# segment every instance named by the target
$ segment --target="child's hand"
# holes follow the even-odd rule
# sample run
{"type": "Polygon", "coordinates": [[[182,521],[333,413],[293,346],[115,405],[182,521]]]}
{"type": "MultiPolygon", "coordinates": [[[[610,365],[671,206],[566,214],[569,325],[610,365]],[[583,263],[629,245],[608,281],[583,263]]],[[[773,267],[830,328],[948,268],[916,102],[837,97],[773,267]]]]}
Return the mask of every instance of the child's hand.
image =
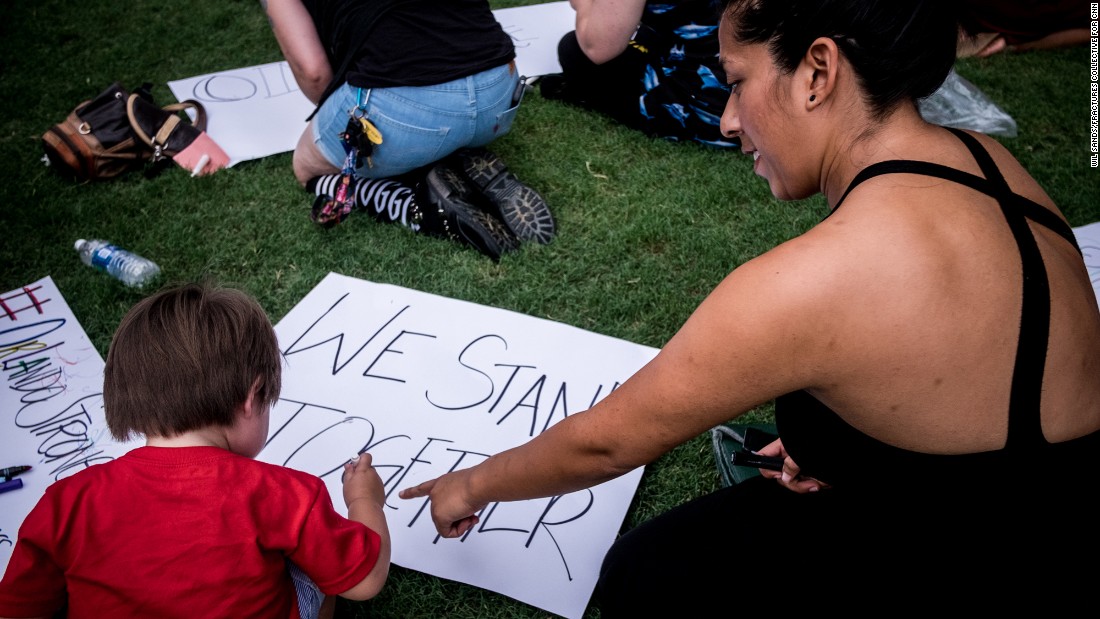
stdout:
{"type": "Polygon", "coordinates": [[[353,458],[344,464],[344,472],[342,478],[345,505],[350,507],[353,502],[360,499],[366,499],[379,506],[385,502],[385,493],[384,486],[379,475],[372,467],[372,457],[370,453],[365,452],[353,458]]]}
{"type": "Polygon", "coordinates": [[[338,595],[349,599],[358,601],[369,599],[377,595],[388,578],[390,562],[390,542],[389,531],[384,511],[386,499],[384,485],[379,475],[372,466],[372,456],[368,453],[361,453],[345,463],[342,477],[343,493],[348,512],[347,519],[361,523],[376,534],[379,542],[377,562],[360,583],[338,595]]]}

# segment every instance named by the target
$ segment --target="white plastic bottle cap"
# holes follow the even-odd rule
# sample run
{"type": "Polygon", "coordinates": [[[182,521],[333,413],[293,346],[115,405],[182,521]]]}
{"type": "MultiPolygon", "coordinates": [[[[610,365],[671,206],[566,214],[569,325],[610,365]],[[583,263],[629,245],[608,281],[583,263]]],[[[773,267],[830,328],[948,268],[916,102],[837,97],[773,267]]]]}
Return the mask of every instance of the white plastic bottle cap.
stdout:
{"type": "Polygon", "coordinates": [[[85,239],[79,239],[75,242],[74,247],[74,249],[79,250],[82,244],[86,243],[85,239]]]}

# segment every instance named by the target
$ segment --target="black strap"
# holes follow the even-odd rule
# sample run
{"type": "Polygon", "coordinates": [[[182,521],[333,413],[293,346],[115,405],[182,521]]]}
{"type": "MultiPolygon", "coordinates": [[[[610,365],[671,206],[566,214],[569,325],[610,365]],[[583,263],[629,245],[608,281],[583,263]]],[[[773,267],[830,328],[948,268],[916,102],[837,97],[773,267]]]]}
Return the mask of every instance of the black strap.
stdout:
{"type": "Polygon", "coordinates": [[[975,159],[985,178],[935,163],[910,160],[892,160],[872,164],[858,173],[830,213],[835,212],[851,191],[862,182],[879,175],[897,173],[919,174],[941,178],[965,185],[996,199],[1015,239],[1020,253],[1023,285],[1019,335],[1011,386],[1009,410],[1009,430],[1005,448],[1019,448],[1046,445],[1039,413],[1050,326],[1050,288],[1045,265],[1036,240],[1028,224],[1029,219],[1057,233],[1081,251],[1071,227],[1048,208],[1013,192],[988,151],[970,134],[954,128],[946,128],[962,141],[975,159]]]}
{"type": "Polygon", "coordinates": [[[1050,328],[1050,290],[1046,269],[1038,245],[1022,210],[1013,206],[1013,193],[992,158],[974,137],[959,130],[952,130],[969,149],[997,193],[990,194],[998,200],[1003,214],[1016,240],[1021,257],[1023,288],[1019,335],[1010,394],[1008,436],[1005,449],[1046,445],[1042,430],[1039,412],[1050,328]]]}
{"type": "Polygon", "coordinates": [[[978,184],[986,182],[983,178],[952,168],[931,162],[911,160],[889,160],[872,164],[861,170],[852,180],[839,201],[832,209],[829,215],[835,212],[854,189],[863,182],[877,176],[899,173],[915,174],[942,178],[972,187],[980,191],[985,191],[978,184]]]}
{"type": "MultiPolygon", "coordinates": [[[[847,196],[856,186],[869,179],[880,175],[898,173],[916,174],[941,178],[967,186],[992,197],[998,198],[998,186],[988,179],[960,170],[931,162],[911,160],[890,160],[873,164],[861,170],[851,182],[839,201],[829,214],[835,213],[847,196]]],[[[1062,237],[1081,253],[1077,240],[1070,225],[1046,207],[1028,198],[1010,192],[1004,199],[1027,218],[1047,228],[1062,237]]]]}

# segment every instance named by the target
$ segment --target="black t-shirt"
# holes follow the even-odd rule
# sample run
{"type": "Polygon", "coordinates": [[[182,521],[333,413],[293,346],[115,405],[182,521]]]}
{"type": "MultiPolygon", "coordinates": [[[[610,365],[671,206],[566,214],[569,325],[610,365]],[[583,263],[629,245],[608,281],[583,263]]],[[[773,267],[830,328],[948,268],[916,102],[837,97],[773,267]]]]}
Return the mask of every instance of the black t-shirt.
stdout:
{"type": "Polygon", "coordinates": [[[513,42],[496,20],[486,0],[420,0],[401,2],[383,14],[365,39],[359,33],[370,19],[354,19],[368,10],[356,7],[378,2],[371,0],[302,0],[313,18],[334,70],[340,68],[344,51],[362,41],[345,77],[350,85],[360,87],[422,86],[445,82],[464,77],[507,63],[515,58],[513,42]]]}

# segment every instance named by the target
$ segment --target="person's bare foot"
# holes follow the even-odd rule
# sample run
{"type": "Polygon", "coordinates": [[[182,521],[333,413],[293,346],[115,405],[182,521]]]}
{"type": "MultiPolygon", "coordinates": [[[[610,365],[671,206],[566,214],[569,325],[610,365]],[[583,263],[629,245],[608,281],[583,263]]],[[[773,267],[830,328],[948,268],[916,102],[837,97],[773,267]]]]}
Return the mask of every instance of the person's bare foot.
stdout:
{"type": "Polygon", "coordinates": [[[987,45],[978,51],[975,55],[980,58],[985,58],[1001,52],[1009,50],[1009,46],[1003,36],[998,35],[987,43],[987,45]]]}
{"type": "Polygon", "coordinates": [[[956,54],[958,58],[975,57],[986,57],[1005,50],[1007,46],[1006,42],[1002,35],[994,32],[985,32],[972,35],[960,30],[956,54]]]}

